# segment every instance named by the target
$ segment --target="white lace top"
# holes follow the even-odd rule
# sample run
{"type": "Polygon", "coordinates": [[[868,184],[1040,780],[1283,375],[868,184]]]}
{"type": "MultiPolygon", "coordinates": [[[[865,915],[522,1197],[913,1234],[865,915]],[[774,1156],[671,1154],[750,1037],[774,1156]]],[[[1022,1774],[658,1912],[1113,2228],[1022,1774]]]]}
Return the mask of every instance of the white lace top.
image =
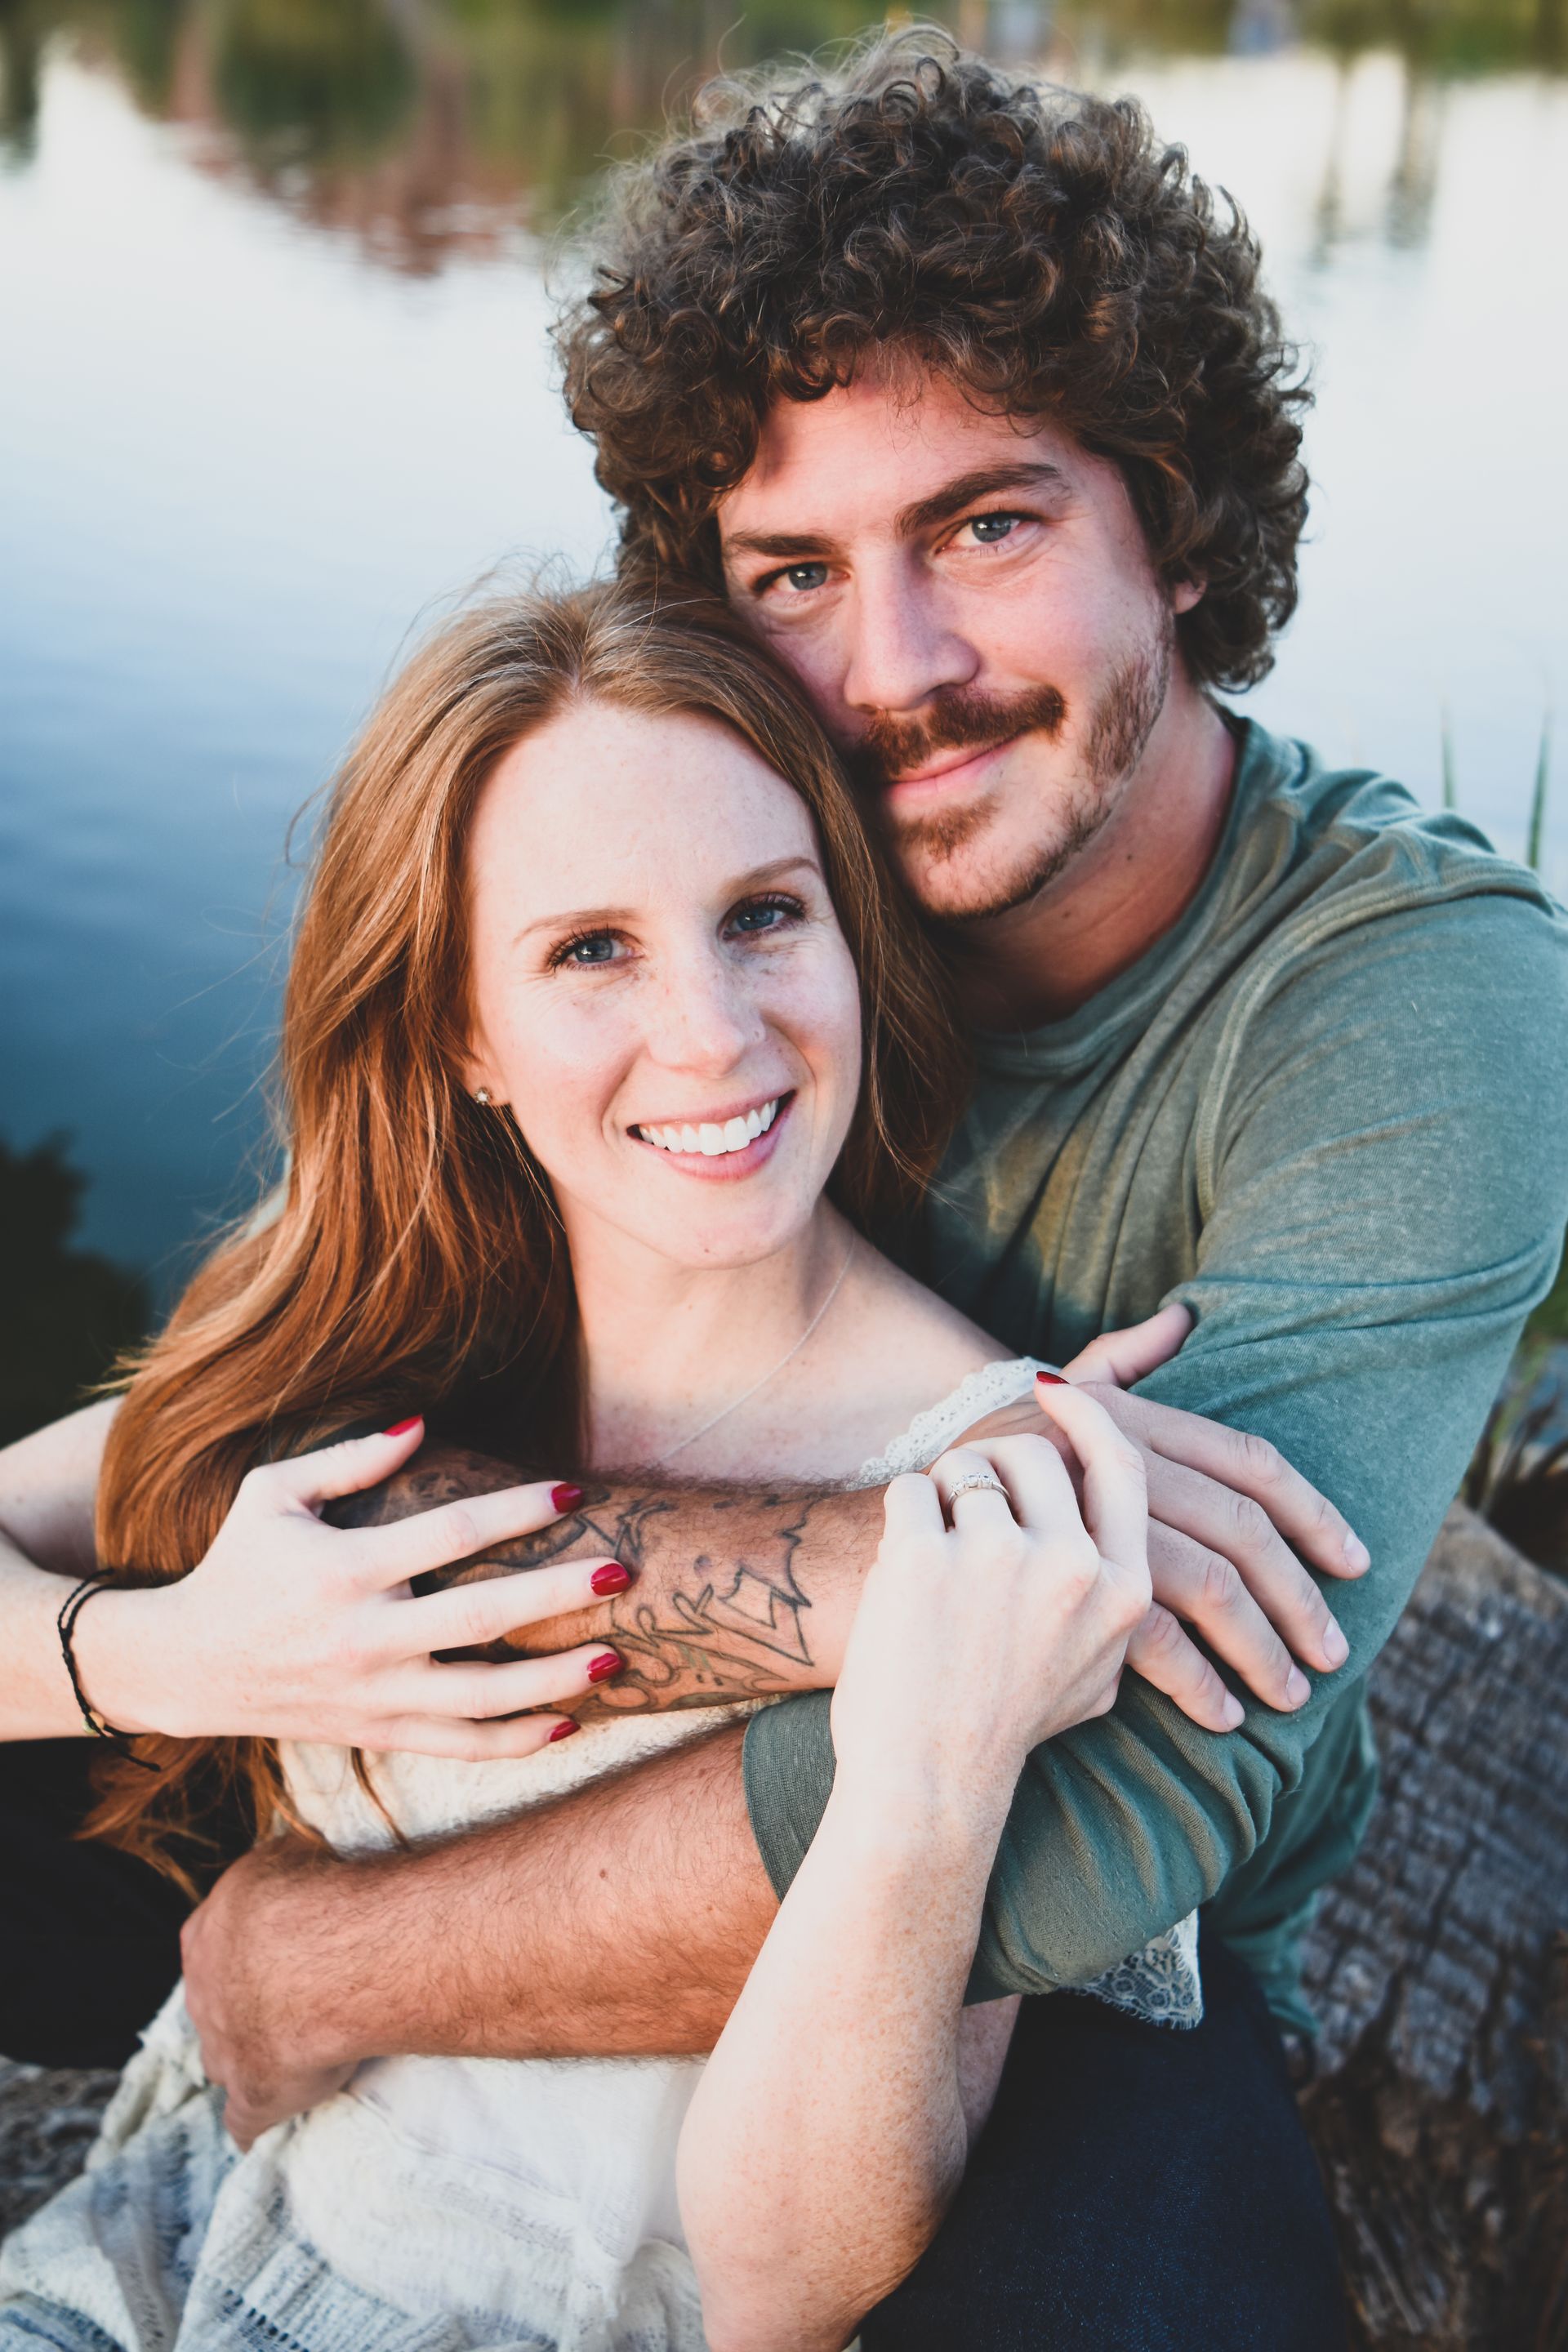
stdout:
{"type": "MultiPolygon", "coordinates": [[[[178,1991],[125,2076],[91,2166],[98,2201],[109,2195],[142,2289],[77,2236],[69,2192],[14,2242],[115,2341],[169,2342],[125,2331],[128,2315],[167,2252],[176,2263],[166,2290],[184,2307],[178,2352],[228,2347],[241,2312],[321,2352],[458,2352],[458,2347],[551,2346],[558,2352],[704,2352],[700,2308],[676,2198],[675,2157],[682,2120],[700,2072],[700,2061],[389,2059],[363,2065],[344,2091],[236,2158],[222,2134],[178,1991]],[[172,2172],[184,2224],[168,2236],[172,2172]],[[147,2231],[132,2220],[146,2198],[147,2231]]],[[[416,1837],[442,1833],[531,1805],[632,1761],[692,1739],[755,1704],[601,1721],[532,1759],[477,1764],[400,1754],[376,1759],[376,1786],[400,1827],[416,1837]]],[[[983,1367],[859,1472],[866,1486],[927,1465],[978,1417],[1028,1392],[1036,1364],[1020,1359],[983,1367]]],[[[1194,2023],[1202,2012],[1193,1917],[1087,1988],[1100,1999],[1161,2022],[1194,2023]]],[[[283,1755],[298,1806],[340,1852],[385,1845],[390,1833],[340,1748],[289,1744],[283,1755]]],[[[396,1952],[366,1951],[366,1968],[395,1969],[396,1952]]]]}

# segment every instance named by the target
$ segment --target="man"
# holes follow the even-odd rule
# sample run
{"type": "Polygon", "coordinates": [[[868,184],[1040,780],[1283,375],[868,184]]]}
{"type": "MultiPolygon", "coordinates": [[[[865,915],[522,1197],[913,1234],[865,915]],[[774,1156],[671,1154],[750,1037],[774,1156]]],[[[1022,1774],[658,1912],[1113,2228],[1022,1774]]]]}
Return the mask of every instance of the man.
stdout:
{"type": "MultiPolygon", "coordinates": [[[[1292,604],[1304,496],[1293,385],[1249,242],[1128,109],[1010,87],[981,64],[894,44],[867,52],[839,86],[784,89],[668,146],[622,184],[590,299],[563,329],[569,396],[625,519],[626,560],[721,588],[799,678],[852,754],[908,884],[950,945],[978,1043],[974,1106],[931,1203],[921,1269],[1008,1345],[1056,1359],[1174,1298],[1197,1318],[1193,1337],[1124,1408],[1152,1453],[1167,1599],[1207,1586],[1189,1613],[1264,1698],[1230,1736],[1197,1730],[1168,1698],[1210,1669],[1160,1618],[1114,1712],[1032,1758],[1001,1852],[973,1979],[979,1997],[1080,1985],[1205,1903],[1205,2025],[1180,2036],[1063,2000],[1029,2002],[994,2121],[951,2220],[910,2279],[867,2325],[865,2345],[1329,2346],[1338,2336],[1331,2245],[1258,1984],[1279,2021],[1303,2027],[1293,1946],[1315,1892],[1352,1851],[1373,1793],[1363,1676],[1402,1608],[1532,1302],[1551,1281],[1568,1205],[1560,1069],[1568,940],[1535,882],[1376,776],[1340,774],[1219,710],[1211,693],[1259,677],[1292,604]],[[1335,1587],[1340,1632],[1308,1579],[1290,1585],[1256,1500],[1222,1528],[1211,1487],[1161,1465],[1174,1405],[1249,1433],[1250,1486],[1335,1587]],[[1282,1454],[1340,1507],[1314,1525],[1280,1485],[1282,1454]],[[1250,1584],[1319,1679],[1267,1648],[1250,1584]]],[[[282,1850],[239,1864],[186,1932],[192,2006],[241,2130],[258,2129],[379,2051],[520,2053],[708,2048],[821,1814],[833,1768],[824,1691],[631,1774],[433,1853],[343,1865],[282,1850]]],[[[658,1704],[826,1679],[871,1537],[861,1498],[754,1499],[741,1522],[650,1491],[591,1497],[575,1536],[636,1558],[644,1574],[587,1629],[613,1636],[633,1672],[598,1704],[658,1704]]],[[[384,1510],[506,1475],[449,1455],[384,1510]]]]}

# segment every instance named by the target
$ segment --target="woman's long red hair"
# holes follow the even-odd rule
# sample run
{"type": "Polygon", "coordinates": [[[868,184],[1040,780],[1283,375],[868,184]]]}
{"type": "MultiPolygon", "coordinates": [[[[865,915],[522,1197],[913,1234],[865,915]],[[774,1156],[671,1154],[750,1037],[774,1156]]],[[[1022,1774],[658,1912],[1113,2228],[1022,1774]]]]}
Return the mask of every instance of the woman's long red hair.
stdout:
{"type": "MultiPolygon", "coordinates": [[[[130,1366],[97,1497],[99,1558],[130,1576],[173,1580],[189,1571],[210,1546],[247,1468],[352,1417],[436,1404],[472,1377],[508,1371],[523,1426],[578,1447],[574,1309],[569,1264],[546,1182],[510,1120],[474,1106],[461,1080],[469,1029],[464,853],[476,800],[500,756],[574,698],[650,713],[696,712],[728,724],[795,788],[813,812],[837,911],[861,978],[866,1051],[862,1097],[833,1183],[837,1199],[872,1232],[912,1208],[944,1145],[963,1098],[963,1064],[934,957],[869,844],[827,740],[796,692],[720,606],[613,583],[561,596],[508,596],[468,612],[420,649],[382,700],[334,782],[286,987],[278,1069],[280,1122],[290,1161],[281,1213],[233,1233],[201,1266],[165,1328],[130,1366]]],[[[239,1795],[259,1830],[289,1810],[273,1742],[143,1738],[137,1751],[156,1772],[109,1759],[90,1830],[190,1883],[203,1863],[203,1820],[217,1797],[239,1795]]]]}

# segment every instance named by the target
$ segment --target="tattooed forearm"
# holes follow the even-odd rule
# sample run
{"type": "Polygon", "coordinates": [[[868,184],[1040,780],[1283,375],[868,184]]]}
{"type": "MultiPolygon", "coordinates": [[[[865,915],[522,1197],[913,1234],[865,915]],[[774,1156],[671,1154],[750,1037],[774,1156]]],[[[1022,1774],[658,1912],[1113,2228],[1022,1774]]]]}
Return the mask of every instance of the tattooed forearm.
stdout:
{"type": "MultiPolygon", "coordinates": [[[[511,1636],[489,1654],[542,1654],[596,1639],[611,1643],[625,1659],[626,1672],[593,1692],[575,1711],[584,1718],[713,1705],[832,1683],[860,1573],[875,1551],[881,1498],[855,1493],[652,1487],[633,1480],[589,1485],[579,1510],[545,1529],[419,1580],[423,1590],[601,1554],[619,1559],[633,1574],[629,1590],[592,1607],[511,1636]]],[[[332,1507],[339,1524],[374,1525],[515,1482],[518,1468],[455,1447],[425,1453],[386,1486],[332,1507]]]]}

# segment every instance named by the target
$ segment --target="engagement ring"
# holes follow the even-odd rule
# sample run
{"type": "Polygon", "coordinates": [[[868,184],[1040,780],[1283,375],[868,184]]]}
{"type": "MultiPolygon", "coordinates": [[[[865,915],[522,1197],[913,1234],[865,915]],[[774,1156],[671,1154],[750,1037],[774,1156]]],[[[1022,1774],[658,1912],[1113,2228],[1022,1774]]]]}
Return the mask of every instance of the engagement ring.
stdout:
{"type": "Polygon", "coordinates": [[[965,1475],[955,1483],[949,1495],[949,1507],[965,1493],[976,1490],[994,1491],[1007,1499],[1007,1491],[1000,1480],[991,1473],[977,1472],[965,1475]]]}

